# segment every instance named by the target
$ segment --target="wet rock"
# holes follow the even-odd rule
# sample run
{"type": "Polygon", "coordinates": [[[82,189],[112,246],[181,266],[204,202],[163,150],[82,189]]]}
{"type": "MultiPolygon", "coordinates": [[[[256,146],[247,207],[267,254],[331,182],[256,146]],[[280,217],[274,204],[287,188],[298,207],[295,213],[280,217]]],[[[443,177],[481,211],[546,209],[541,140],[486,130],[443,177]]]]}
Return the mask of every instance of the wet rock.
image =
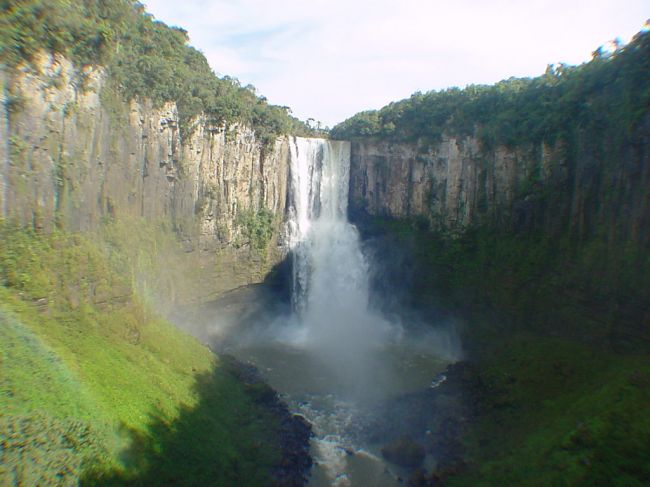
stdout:
{"type": "Polygon", "coordinates": [[[220,359],[224,365],[228,367],[235,377],[245,385],[247,391],[257,404],[261,405],[279,419],[280,427],[276,443],[281,451],[281,461],[270,471],[272,480],[271,487],[301,487],[307,484],[307,475],[313,464],[309,450],[312,433],[311,424],[303,417],[290,412],[285,403],[281,401],[276,392],[264,382],[256,367],[252,365],[243,363],[231,356],[225,355],[220,355],[220,359]]]}
{"type": "Polygon", "coordinates": [[[381,453],[385,459],[397,465],[410,468],[419,467],[422,463],[426,455],[425,448],[408,436],[403,436],[388,444],[381,449],[381,453]]]}
{"type": "Polygon", "coordinates": [[[409,478],[407,483],[408,487],[442,487],[442,483],[438,477],[435,474],[427,475],[427,473],[424,469],[420,468],[415,470],[409,478]]]}

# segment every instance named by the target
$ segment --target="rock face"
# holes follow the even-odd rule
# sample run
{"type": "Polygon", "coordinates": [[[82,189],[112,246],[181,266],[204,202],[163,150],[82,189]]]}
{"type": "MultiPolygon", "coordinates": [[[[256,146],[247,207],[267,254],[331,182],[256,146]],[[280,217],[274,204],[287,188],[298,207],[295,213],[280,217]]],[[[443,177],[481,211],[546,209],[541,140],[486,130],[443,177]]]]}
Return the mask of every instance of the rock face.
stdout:
{"type": "Polygon", "coordinates": [[[460,230],[472,224],[492,223],[501,227],[511,226],[517,229],[539,229],[551,234],[569,233],[580,238],[588,237],[598,230],[613,238],[640,243],[647,241],[650,207],[647,196],[650,182],[650,112],[623,146],[617,139],[599,139],[578,131],[571,149],[560,143],[484,149],[476,138],[444,136],[438,143],[396,143],[375,139],[361,139],[352,141],[350,195],[351,213],[397,218],[418,218],[427,220],[434,229],[460,230]]]}
{"type": "Polygon", "coordinates": [[[253,398],[256,403],[272,413],[278,420],[280,428],[276,440],[281,459],[278,465],[273,468],[270,473],[272,480],[270,486],[275,487],[301,487],[307,484],[308,475],[313,463],[309,450],[310,439],[313,435],[310,423],[300,415],[291,413],[285,403],[281,401],[276,392],[264,382],[256,368],[249,364],[245,364],[228,355],[221,355],[221,359],[228,367],[239,381],[244,384],[248,394],[253,398]]]}
{"type": "Polygon", "coordinates": [[[422,463],[426,454],[424,447],[407,436],[403,436],[395,440],[382,448],[381,451],[382,455],[389,461],[395,464],[403,467],[412,468],[419,467],[422,463]]]}
{"type": "Polygon", "coordinates": [[[9,151],[9,130],[8,119],[6,113],[9,97],[6,89],[7,85],[7,80],[4,71],[0,70],[0,161],[0,217],[6,218],[8,212],[7,201],[9,189],[9,172],[10,168],[9,151]]]}
{"type": "MultiPolygon", "coordinates": [[[[373,221],[389,218],[415,221],[411,228],[440,230],[434,238],[418,237],[407,252],[405,241],[386,239],[375,247],[386,256],[405,255],[413,259],[411,265],[384,267],[396,277],[382,282],[415,282],[408,298],[425,306],[441,296],[462,312],[484,315],[487,308],[503,315],[502,321],[621,350],[646,349],[650,341],[646,267],[650,228],[650,114],[646,111],[633,126],[617,131],[574,127],[552,144],[521,143],[512,147],[501,146],[483,147],[474,137],[458,138],[447,135],[435,143],[414,142],[409,144],[366,138],[351,141],[350,213],[353,221],[372,230],[373,221]],[[438,236],[443,243],[434,249],[438,236]],[[464,238],[453,243],[467,229],[464,238]],[[466,261],[476,265],[463,268],[466,261]]],[[[386,284],[380,283],[376,289],[386,289],[386,284]]]]}
{"type": "Polygon", "coordinates": [[[285,207],[289,152],[287,138],[278,138],[273,145],[264,147],[250,128],[238,125],[212,126],[205,117],[198,117],[181,134],[176,107],[172,102],[157,108],[147,101],[126,103],[108,89],[105,73],[99,68],[80,71],[64,58],[43,55],[36,63],[37,69],[24,67],[14,72],[0,72],[3,101],[0,117],[0,209],[4,218],[48,232],[56,226],[72,231],[94,230],[106,218],[139,217],[166,225],[176,231],[188,252],[200,253],[206,273],[202,299],[243,284],[260,281],[282,253],[277,247],[277,237],[285,207]],[[267,255],[250,258],[238,219],[246,212],[253,214],[266,209],[274,216],[275,238],[267,255]],[[214,259],[219,252],[219,266],[214,259]]]}

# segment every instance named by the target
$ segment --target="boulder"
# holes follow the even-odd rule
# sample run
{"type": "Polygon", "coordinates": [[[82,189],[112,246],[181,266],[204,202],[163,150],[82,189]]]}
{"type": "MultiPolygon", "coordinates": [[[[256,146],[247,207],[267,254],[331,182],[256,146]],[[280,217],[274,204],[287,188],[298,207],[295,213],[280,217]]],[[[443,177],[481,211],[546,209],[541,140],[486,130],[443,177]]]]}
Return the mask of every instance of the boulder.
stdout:
{"type": "Polygon", "coordinates": [[[426,454],[424,446],[416,442],[410,436],[402,436],[384,446],[381,450],[383,457],[390,462],[403,467],[416,468],[422,464],[426,454]]]}

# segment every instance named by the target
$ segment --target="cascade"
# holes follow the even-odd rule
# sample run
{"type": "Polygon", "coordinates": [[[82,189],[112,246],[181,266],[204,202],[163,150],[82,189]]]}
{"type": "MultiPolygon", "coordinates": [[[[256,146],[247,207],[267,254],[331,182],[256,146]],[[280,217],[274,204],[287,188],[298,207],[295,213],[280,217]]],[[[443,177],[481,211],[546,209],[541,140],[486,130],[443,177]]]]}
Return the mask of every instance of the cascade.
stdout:
{"type": "Polygon", "coordinates": [[[289,245],[293,255],[293,306],[301,324],[303,345],[321,357],[332,368],[339,368],[351,386],[356,387],[367,379],[371,362],[368,356],[385,342],[391,329],[389,323],[369,307],[369,274],[368,263],[362,251],[358,231],[347,219],[350,154],[350,142],[295,137],[291,141],[291,176],[288,226],[287,230],[289,245]]]}

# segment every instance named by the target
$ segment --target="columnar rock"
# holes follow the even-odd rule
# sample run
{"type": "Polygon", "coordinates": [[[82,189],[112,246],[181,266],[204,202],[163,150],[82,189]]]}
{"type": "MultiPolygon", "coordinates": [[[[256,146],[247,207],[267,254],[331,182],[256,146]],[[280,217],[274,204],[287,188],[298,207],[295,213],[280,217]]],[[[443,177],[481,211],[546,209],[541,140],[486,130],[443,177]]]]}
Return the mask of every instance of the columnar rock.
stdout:
{"type": "Polygon", "coordinates": [[[476,138],[445,135],[436,143],[400,143],[373,138],[352,140],[351,155],[350,206],[352,213],[398,218],[425,219],[433,228],[457,231],[473,224],[493,224],[502,229],[539,230],[551,235],[571,235],[578,238],[589,238],[597,233],[611,240],[647,242],[650,213],[647,192],[650,185],[650,112],[627,143],[619,149],[616,140],[596,140],[587,133],[577,132],[570,151],[560,140],[554,144],[524,144],[514,147],[483,148],[476,138]]]}
{"type": "Polygon", "coordinates": [[[0,70],[0,218],[6,218],[8,210],[7,205],[7,199],[9,188],[9,183],[8,178],[10,166],[9,155],[9,129],[7,113],[6,112],[8,103],[7,83],[8,81],[4,71],[0,70]]]}
{"type": "Polygon", "coordinates": [[[396,218],[425,217],[438,227],[453,228],[466,226],[491,209],[509,207],[516,191],[527,177],[536,161],[529,154],[500,148],[490,157],[481,152],[479,142],[472,137],[458,138],[445,136],[439,143],[425,146],[418,144],[398,144],[377,140],[355,141],[352,150],[351,198],[357,208],[373,214],[396,218]]]}
{"type": "MultiPolygon", "coordinates": [[[[249,127],[236,124],[212,125],[205,116],[199,116],[181,130],[177,108],[172,102],[157,107],[147,100],[125,102],[111,90],[106,74],[101,68],[78,69],[63,57],[43,55],[31,67],[23,66],[12,72],[1,72],[5,96],[9,101],[2,104],[0,135],[1,205],[5,218],[49,232],[57,225],[71,231],[87,231],[97,228],[105,218],[140,217],[165,224],[176,230],[188,251],[214,252],[225,248],[222,268],[229,268],[241,264],[238,277],[223,282],[217,269],[207,293],[261,279],[266,268],[282,255],[274,245],[269,261],[249,265],[250,255],[238,260],[230,254],[238,252],[234,244],[241,242],[241,229],[238,220],[243,211],[257,212],[264,208],[274,215],[279,230],[285,206],[289,151],[286,138],[280,137],[270,146],[264,146],[249,127]]],[[[205,267],[215,267],[215,262],[206,262],[205,267]]]]}

